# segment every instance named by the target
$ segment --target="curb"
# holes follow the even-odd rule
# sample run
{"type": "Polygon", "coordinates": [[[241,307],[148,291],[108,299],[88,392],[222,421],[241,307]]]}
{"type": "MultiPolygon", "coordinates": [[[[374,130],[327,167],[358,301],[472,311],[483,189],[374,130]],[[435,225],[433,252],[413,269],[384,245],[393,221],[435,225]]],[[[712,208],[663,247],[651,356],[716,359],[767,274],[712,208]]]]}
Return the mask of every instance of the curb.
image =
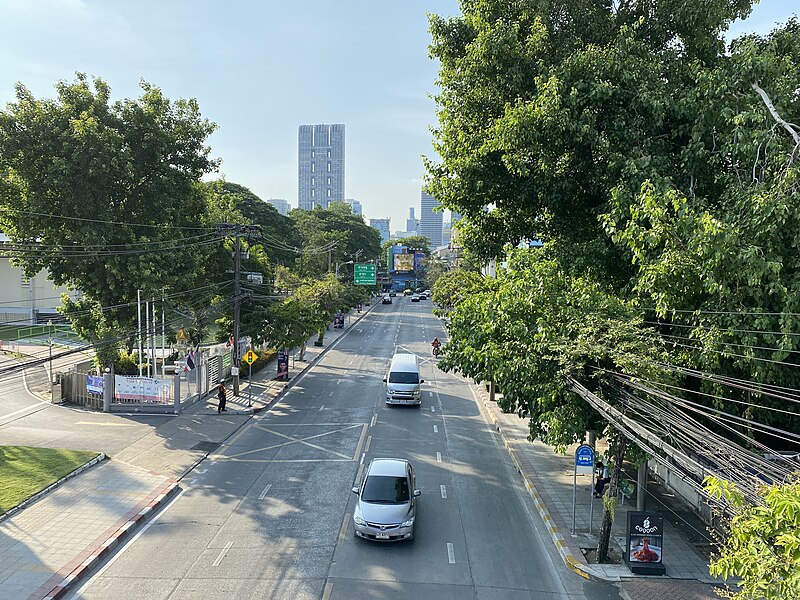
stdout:
{"type": "Polygon", "coordinates": [[[83,465],[79,467],[22,502],[18,505],[10,509],[0,517],[0,522],[10,517],[19,511],[32,504],[64,483],[68,480],[78,475],[100,462],[106,459],[105,453],[99,453],[96,457],[83,465]]]}
{"type": "Polygon", "coordinates": [[[617,582],[621,580],[617,577],[610,578],[602,576],[589,566],[583,557],[576,558],[568,544],[556,525],[542,497],[530,479],[523,471],[522,467],[503,430],[492,411],[488,400],[484,399],[480,390],[477,394],[481,399],[487,411],[492,424],[498,432],[511,459],[536,507],[565,566],[572,571],[585,579],[606,582],[617,582]]]}
{"type": "Polygon", "coordinates": [[[56,600],[62,597],[79,582],[96,568],[136,527],[140,525],[171,496],[178,488],[178,483],[173,481],[163,488],[160,493],[138,512],[133,515],[106,540],[98,547],[77,567],[64,577],[61,581],[42,596],[42,600],[56,600]]]}

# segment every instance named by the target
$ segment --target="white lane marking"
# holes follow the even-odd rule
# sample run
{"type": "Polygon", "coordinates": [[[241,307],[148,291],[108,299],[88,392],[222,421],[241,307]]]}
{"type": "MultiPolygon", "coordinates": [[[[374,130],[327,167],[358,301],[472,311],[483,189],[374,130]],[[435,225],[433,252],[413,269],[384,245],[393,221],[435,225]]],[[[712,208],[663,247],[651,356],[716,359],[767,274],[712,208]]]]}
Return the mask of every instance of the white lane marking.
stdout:
{"type": "Polygon", "coordinates": [[[372,435],[368,436],[365,448],[365,453],[368,452],[370,447],[372,436],[370,436],[372,435]]]}
{"type": "Polygon", "coordinates": [[[348,364],[348,365],[352,365],[354,361],[352,360],[350,360],[348,364]]]}
{"type": "Polygon", "coordinates": [[[220,553],[217,558],[211,566],[215,567],[219,566],[225,556],[227,551],[232,547],[233,543],[232,541],[227,543],[220,553]]]}
{"type": "Polygon", "coordinates": [[[338,379],[336,382],[337,385],[340,385],[342,383],[342,379],[338,379]]]}
{"type": "Polygon", "coordinates": [[[436,459],[438,463],[441,463],[442,461],[441,452],[436,451],[436,459]]]}
{"type": "Polygon", "coordinates": [[[445,499],[447,498],[447,494],[446,487],[445,485],[440,485],[441,498],[445,499]]]}
{"type": "Polygon", "coordinates": [[[360,329],[357,329],[357,332],[360,333],[362,332],[362,329],[358,328],[360,329]]]}
{"type": "Polygon", "coordinates": [[[259,500],[263,500],[266,496],[272,486],[272,484],[268,484],[262,491],[258,498],[259,500]]]}
{"type": "Polygon", "coordinates": [[[199,479],[195,478],[193,479],[189,482],[191,484],[189,485],[194,485],[197,481],[199,479]]]}
{"type": "Polygon", "coordinates": [[[377,414],[374,414],[371,422],[371,426],[375,426],[377,419],[377,414]]]}
{"type": "Polygon", "coordinates": [[[438,426],[434,425],[433,427],[433,431],[434,433],[438,433],[438,426]]]}
{"type": "Polygon", "coordinates": [[[204,474],[208,471],[207,467],[206,469],[200,470],[199,470],[194,471],[198,474],[204,474]]]}
{"type": "Polygon", "coordinates": [[[325,407],[324,403],[323,405],[320,406],[319,411],[323,411],[325,407]]]}
{"type": "Polygon", "coordinates": [[[332,397],[334,394],[334,392],[332,391],[330,392],[329,393],[329,397],[332,397]]]}
{"type": "Polygon", "coordinates": [[[360,464],[363,465],[366,452],[362,453],[362,456],[360,460],[360,464]]]}
{"type": "Polygon", "coordinates": [[[431,412],[434,413],[436,412],[435,408],[436,407],[432,405],[430,408],[431,408],[431,412]]]}
{"type": "Polygon", "coordinates": [[[447,546],[448,560],[450,564],[455,564],[455,561],[454,548],[452,543],[447,543],[447,546]]]}
{"type": "Polygon", "coordinates": [[[79,421],[74,423],[77,425],[87,425],[107,427],[133,427],[139,425],[137,424],[112,423],[108,423],[85,421],[79,421]]]}

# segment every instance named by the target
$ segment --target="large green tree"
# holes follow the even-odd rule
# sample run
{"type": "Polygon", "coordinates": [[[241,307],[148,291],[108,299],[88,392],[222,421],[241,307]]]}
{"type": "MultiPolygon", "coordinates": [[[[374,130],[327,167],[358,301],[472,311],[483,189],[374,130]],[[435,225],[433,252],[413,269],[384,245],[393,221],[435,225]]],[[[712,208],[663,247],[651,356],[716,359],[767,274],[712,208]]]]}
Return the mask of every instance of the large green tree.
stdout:
{"type": "Polygon", "coordinates": [[[16,85],[16,98],[0,114],[0,225],[11,240],[10,255],[29,275],[45,268],[55,283],[83,291],[83,301],[67,304],[67,312],[81,318],[77,331],[91,342],[105,341],[97,350],[104,363],[114,359],[119,338],[133,339],[131,324],[135,322],[137,289],[143,290],[144,297],[160,296],[163,290],[188,290],[201,286],[216,233],[207,219],[207,197],[198,180],[217,166],[204,142],[216,126],[201,116],[196,100],[168,100],[158,88],[143,82],[141,98],[111,101],[111,91],[104,81],[79,74],[73,82],[58,82],[55,99],[37,99],[23,84],[16,85]]]}

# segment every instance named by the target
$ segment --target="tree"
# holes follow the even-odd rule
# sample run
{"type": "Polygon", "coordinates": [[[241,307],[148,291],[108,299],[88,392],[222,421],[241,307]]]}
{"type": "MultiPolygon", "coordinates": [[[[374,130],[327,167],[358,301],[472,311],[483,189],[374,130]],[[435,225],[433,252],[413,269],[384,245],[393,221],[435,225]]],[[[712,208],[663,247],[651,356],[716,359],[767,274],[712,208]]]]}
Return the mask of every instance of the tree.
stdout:
{"type": "Polygon", "coordinates": [[[780,600],[800,597],[800,478],[796,477],[786,482],[760,486],[756,503],[748,502],[735,485],[716,477],[707,477],[703,484],[711,497],[721,502],[734,515],[722,518],[728,534],[721,542],[721,552],[713,558],[709,568],[711,575],[726,578],[739,577],[738,591],[718,590],[721,595],[732,600],[780,600]]]}
{"type": "Polygon", "coordinates": [[[74,82],[58,82],[55,100],[39,100],[21,84],[16,85],[16,98],[0,115],[0,225],[11,240],[10,255],[30,276],[45,268],[54,283],[81,290],[85,297],[79,302],[66,304],[66,315],[76,323],[76,331],[86,340],[97,343],[98,356],[106,364],[114,360],[119,342],[133,343],[137,290],[142,289],[144,297],[160,296],[164,287],[181,291],[202,286],[215,233],[206,220],[207,199],[199,178],[218,167],[204,142],[217,126],[201,117],[196,100],[169,101],[158,88],[142,82],[143,96],[111,103],[109,86],[102,80],[78,74],[74,82]]]}

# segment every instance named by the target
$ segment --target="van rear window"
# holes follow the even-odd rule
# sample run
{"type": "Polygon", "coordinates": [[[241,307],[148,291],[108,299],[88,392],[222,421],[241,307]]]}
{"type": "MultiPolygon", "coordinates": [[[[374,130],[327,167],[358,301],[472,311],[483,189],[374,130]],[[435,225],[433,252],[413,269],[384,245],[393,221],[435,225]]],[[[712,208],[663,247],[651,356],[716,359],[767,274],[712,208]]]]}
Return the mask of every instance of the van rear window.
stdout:
{"type": "Polygon", "coordinates": [[[394,371],[389,373],[389,383],[410,384],[415,384],[419,383],[419,378],[417,373],[411,372],[402,372],[394,371]]]}

